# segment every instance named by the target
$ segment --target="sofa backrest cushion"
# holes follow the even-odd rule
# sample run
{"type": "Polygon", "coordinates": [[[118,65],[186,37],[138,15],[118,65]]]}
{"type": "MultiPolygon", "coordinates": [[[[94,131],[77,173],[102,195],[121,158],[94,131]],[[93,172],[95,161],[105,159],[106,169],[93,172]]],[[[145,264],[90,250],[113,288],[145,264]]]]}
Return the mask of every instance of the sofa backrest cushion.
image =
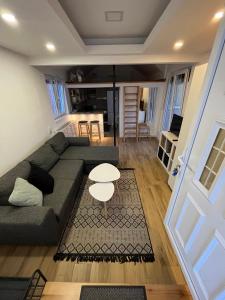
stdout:
{"type": "Polygon", "coordinates": [[[45,144],[32,154],[25,160],[27,160],[33,165],[37,166],[47,171],[49,171],[56,163],[59,159],[59,155],[52,149],[50,145],[46,144],[45,144]]]}
{"type": "Polygon", "coordinates": [[[27,179],[30,173],[31,167],[29,162],[27,161],[22,161],[12,169],[0,178],[0,205],[5,205],[7,206],[11,204],[8,201],[9,197],[12,192],[13,191],[16,179],[16,178],[21,177],[19,178],[27,179]]]}
{"type": "Polygon", "coordinates": [[[49,140],[48,139],[47,144],[51,145],[51,146],[56,153],[60,155],[61,154],[64,152],[69,145],[69,143],[65,136],[63,132],[59,132],[49,140]]]}

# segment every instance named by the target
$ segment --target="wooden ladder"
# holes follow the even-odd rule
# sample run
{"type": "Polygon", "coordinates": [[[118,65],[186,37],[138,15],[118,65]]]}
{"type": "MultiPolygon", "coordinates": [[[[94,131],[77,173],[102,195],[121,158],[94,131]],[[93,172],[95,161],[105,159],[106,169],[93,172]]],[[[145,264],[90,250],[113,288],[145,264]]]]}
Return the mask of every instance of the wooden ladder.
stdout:
{"type": "Polygon", "coordinates": [[[124,102],[123,109],[124,113],[123,115],[124,133],[123,138],[124,142],[127,138],[136,138],[137,142],[138,140],[138,121],[139,105],[142,92],[142,88],[138,86],[127,86],[125,87],[124,88],[124,102]]]}

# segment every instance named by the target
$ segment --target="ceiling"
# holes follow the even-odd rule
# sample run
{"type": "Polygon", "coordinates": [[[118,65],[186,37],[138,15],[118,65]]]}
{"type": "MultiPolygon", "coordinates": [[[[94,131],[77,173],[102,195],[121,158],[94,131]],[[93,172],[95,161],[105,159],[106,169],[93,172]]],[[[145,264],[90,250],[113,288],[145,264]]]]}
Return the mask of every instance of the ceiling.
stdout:
{"type": "Polygon", "coordinates": [[[159,0],[55,0],[0,0],[0,12],[6,9],[15,14],[18,21],[18,27],[11,27],[0,18],[0,45],[28,57],[30,64],[35,65],[72,65],[105,64],[178,63],[198,62],[207,57],[211,49],[219,23],[211,22],[213,15],[219,10],[224,9],[224,0],[159,0]],[[123,22],[106,22],[104,16],[106,10],[124,11],[123,22]],[[173,43],[180,39],[184,40],[184,47],[178,51],[173,51],[173,43]],[[56,45],[56,50],[53,54],[46,50],[45,45],[48,41],[56,45]]]}
{"type": "Polygon", "coordinates": [[[108,44],[111,42],[118,44],[144,43],[145,40],[154,27],[160,17],[168,4],[171,0],[140,0],[116,0],[60,0],[59,2],[79,34],[86,44],[108,44]],[[120,11],[123,15],[121,21],[116,21],[106,22],[105,17],[105,11],[116,12],[120,11]]]}

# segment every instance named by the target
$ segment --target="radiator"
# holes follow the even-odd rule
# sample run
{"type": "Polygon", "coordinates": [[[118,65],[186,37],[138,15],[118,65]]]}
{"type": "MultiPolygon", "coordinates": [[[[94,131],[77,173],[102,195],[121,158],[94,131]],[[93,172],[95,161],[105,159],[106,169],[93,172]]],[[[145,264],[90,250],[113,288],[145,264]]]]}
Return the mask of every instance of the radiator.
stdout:
{"type": "Polygon", "coordinates": [[[76,123],[74,122],[69,122],[65,124],[64,125],[56,131],[61,132],[63,132],[66,137],[73,137],[77,136],[76,131],[76,123]]]}

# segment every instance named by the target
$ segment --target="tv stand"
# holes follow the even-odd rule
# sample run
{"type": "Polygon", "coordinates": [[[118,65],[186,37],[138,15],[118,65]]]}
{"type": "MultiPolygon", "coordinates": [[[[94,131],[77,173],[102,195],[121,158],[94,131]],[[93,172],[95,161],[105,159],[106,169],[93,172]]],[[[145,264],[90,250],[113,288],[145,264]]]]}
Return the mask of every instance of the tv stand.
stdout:
{"type": "Polygon", "coordinates": [[[158,150],[157,155],[159,159],[159,160],[167,172],[169,174],[171,171],[172,166],[175,153],[178,140],[178,137],[173,133],[169,131],[162,131],[161,133],[158,150]]]}

